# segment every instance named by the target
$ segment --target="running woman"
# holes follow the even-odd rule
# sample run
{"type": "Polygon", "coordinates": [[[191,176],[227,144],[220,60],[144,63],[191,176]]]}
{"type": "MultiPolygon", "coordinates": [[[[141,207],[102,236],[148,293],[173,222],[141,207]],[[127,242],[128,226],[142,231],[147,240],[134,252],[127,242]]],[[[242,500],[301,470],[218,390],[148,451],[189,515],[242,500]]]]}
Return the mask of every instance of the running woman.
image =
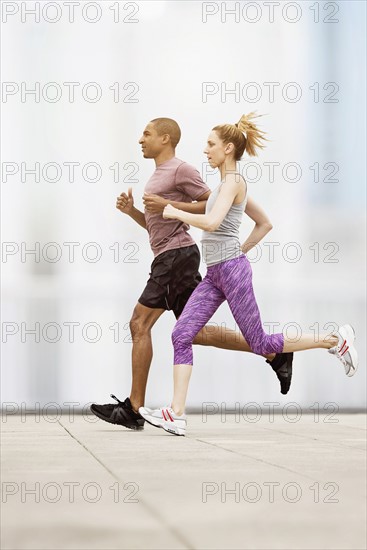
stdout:
{"type": "MultiPolygon", "coordinates": [[[[137,410],[144,404],[147,381],[153,353],[151,330],[161,315],[168,310],[172,310],[176,318],[180,316],[192,292],[202,279],[199,272],[200,252],[193,239],[188,232],[189,227],[186,223],[172,219],[162,219],[163,208],[169,203],[180,209],[193,213],[204,213],[206,201],[210,194],[210,188],[202,181],[198,170],[175,157],[175,149],[180,140],[181,132],[177,122],[169,118],[157,118],[147,124],[139,141],[145,159],[154,159],[156,168],[146,185],[144,197],[145,212],[140,211],[135,207],[131,189],[118,197],[116,207],[131,218],[148,232],[154,259],[148,281],[134,309],[130,324],[132,339],[132,385],[130,395],[123,402],[111,395],[118,403],[92,404],[91,411],[104,421],[133,429],[141,429],[145,422],[137,410]]],[[[195,344],[214,346],[219,348],[251,352],[250,348],[242,335],[233,330],[211,326],[208,331],[205,326],[195,340],[195,344]]],[[[272,227],[266,215],[250,198],[245,209],[256,225],[243,246],[250,248],[258,243],[272,227]]],[[[293,353],[277,354],[270,353],[265,355],[281,384],[281,393],[287,394],[291,381],[293,353]]]]}
{"type": "Polygon", "coordinates": [[[174,394],[171,406],[154,410],[143,407],[139,409],[140,414],[151,424],[175,435],[185,435],[187,419],[184,410],[193,361],[192,345],[196,336],[223,302],[227,301],[238,326],[253,352],[261,355],[273,353],[279,354],[317,348],[327,349],[343,363],[347,376],[353,376],[358,366],[358,357],[354,344],[354,329],[349,325],[344,325],[333,335],[323,335],[317,343],[312,335],[303,336],[295,343],[281,333],[269,335],[264,332],[252,285],[252,273],[251,266],[239,243],[239,229],[247,198],[247,186],[241,175],[236,172],[236,165],[245,151],[251,156],[257,155],[257,149],[264,147],[265,134],[254,125],[255,112],[242,117],[237,125],[226,124],[213,127],[204,151],[211,167],[220,169],[221,184],[212,192],[206,206],[206,214],[188,213],[167,204],[162,215],[167,219],[175,219],[203,230],[202,249],[207,268],[206,276],[193,292],[175,326],[172,335],[174,350],[174,394]]]}

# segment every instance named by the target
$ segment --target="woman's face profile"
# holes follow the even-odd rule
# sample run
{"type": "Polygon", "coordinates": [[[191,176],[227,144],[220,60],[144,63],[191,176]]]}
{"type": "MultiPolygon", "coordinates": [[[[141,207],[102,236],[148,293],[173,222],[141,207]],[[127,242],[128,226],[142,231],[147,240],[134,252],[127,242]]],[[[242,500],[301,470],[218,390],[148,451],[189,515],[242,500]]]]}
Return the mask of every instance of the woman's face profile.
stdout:
{"type": "Polygon", "coordinates": [[[225,146],[223,142],[219,137],[217,133],[213,130],[208,136],[207,145],[204,150],[204,154],[206,154],[209,163],[212,168],[218,167],[220,165],[225,161],[225,146]]]}

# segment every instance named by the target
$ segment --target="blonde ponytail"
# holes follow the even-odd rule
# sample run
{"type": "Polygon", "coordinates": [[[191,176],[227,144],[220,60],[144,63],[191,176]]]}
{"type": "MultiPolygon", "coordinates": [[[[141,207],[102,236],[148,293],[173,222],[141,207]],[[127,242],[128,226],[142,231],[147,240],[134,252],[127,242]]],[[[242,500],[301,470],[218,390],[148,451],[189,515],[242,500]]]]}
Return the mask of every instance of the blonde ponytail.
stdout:
{"type": "Polygon", "coordinates": [[[266,133],[258,128],[252,121],[264,115],[257,115],[255,111],[243,116],[235,126],[244,134],[246,141],[245,150],[249,156],[257,156],[257,152],[256,149],[262,149],[266,146],[261,142],[267,140],[266,136],[265,138],[266,133]]]}
{"type": "Polygon", "coordinates": [[[246,115],[243,115],[237,124],[224,124],[216,126],[213,129],[224,143],[233,143],[235,148],[235,152],[234,156],[236,161],[239,161],[245,150],[249,156],[257,156],[257,148],[263,149],[266,146],[261,142],[267,140],[265,132],[257,128],[257,126],[251,121],[263,115],[257,115],[254,111],[246,115]]]}

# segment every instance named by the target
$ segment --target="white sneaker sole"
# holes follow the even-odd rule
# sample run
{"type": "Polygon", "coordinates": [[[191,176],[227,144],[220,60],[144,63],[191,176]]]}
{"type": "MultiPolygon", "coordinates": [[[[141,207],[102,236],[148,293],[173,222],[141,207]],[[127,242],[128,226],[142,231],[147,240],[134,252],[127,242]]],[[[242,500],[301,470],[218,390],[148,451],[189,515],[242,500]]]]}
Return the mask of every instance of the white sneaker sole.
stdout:
{"type": "Polygon", "coordinates": [[[349,354],[350,358],[347,365],[344,365],[346,376],[350,377],[354,376],[358,368],[359,363],[358,358],[358,354],[356,349],[353,344],[355,340],[355,330],[351,325],[347,324],[342,326],[339,331],[343,338],[347,340],[349,345],[348,353],[347,351],[346,355],[349,354]]]}
{"type": "Polygon", "coordinates": [[[179,436],[185,436],[185,432],[186,432],[185,428],[181,428],[176,425],[172,425],[172,423],[165,422],[164,425],[161,426],[164,430],[171,434],[179,436]]]}
{"type": "Polygon", "coordinates": [[[151,409],[140,407],[139,412],[144,419],[151,425],[155,427],[164,429],[166,431],[171,434],[179,436],[185,436],[185,428],[181,428],[175,424],[166,421],[162,421],[151,415],[151,409]]]}
{"type": "Polygon", "coordinates": [[[350,377],[354,376],[358,368],[359,363],[358,360],[358,355],[356,350],[354,346],[350,347],[347,353],[349,353],[351,358],[351,364],[349,364],[345,367],[345,371],[347,376],[350,377]]]}

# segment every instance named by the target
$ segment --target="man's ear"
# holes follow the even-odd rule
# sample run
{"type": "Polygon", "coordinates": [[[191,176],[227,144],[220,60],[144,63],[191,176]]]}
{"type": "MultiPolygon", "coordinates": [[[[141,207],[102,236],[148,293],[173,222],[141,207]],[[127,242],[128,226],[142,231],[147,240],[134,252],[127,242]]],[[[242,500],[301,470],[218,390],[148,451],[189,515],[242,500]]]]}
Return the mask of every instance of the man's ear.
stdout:
{"type": "Polygon", "coordinates": [[[162,144],[165,145],[169,143],[170,141],[170,135],[168,134],[164,134],[162,137],[162,144]]]}

